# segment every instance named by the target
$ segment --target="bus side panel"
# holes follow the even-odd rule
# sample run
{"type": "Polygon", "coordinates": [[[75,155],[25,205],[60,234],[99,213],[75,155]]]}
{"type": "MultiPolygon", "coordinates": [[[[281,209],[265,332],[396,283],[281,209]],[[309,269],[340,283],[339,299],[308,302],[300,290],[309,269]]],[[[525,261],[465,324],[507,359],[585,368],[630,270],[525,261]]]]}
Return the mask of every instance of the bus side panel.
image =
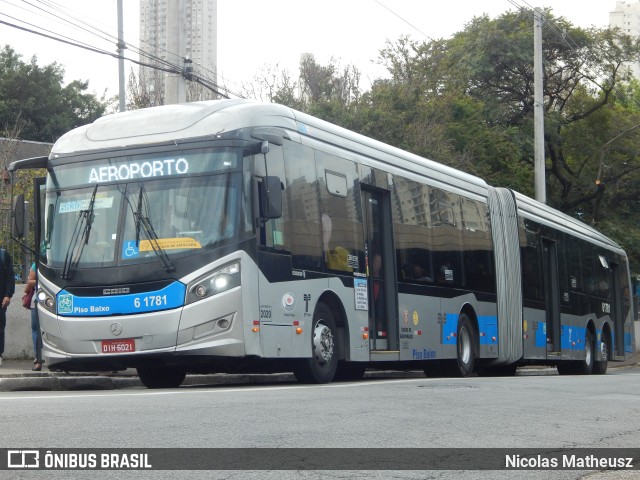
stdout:
{"type": "Polygon", "coordinates": [[[457,358],[457,331],[459,315],[463,310],[468,310],[474,313],[477,327],[478,343],[479,347],[478,358],[498,358],[499,352],[499,346],[497,306],[494,302],[479,302],[474,294],[469,293],[452,299],[443,298],[441,304],[441,316],[443,325],[441,329],[442,358],[449,359],[457,358]]]}
{"type": "Polygon", "coordinates": [[[369,351],[370,343],[368,338],[364,338],[364,334],[368,332],[368,310],[364,310],[364,304],[360,305],[360,308],[356,308],[356,292],[353,286],[352,279],[348,278],[338,278],[334,277],[329,279],[328,290],[325,294],[335,295],[342,306],[346,317],[344,320],[346,325],[342,333],[346,341],[345,359],[352,361],[370,361],[369,351]]]}
{"type": "Polygon", "coordinates": [[[546,315],[543,309],[525,306],[523,310],[523,334],[524,356],[525,359],[545,360],[547,348],[546,319],[546,315]]]}
{"type": "Polygon", "coordinates": [[[425,288],[418,286],[406,286],[410,289],[417,289],[414,294],[399,294],[399,307],[400,331],[399,335],[400,345],[400,360],[427,360],[441,358],[442,354],[441,329],[440,314],[440,299],[433,296],[419,295],[418,291],[425,288]]]}

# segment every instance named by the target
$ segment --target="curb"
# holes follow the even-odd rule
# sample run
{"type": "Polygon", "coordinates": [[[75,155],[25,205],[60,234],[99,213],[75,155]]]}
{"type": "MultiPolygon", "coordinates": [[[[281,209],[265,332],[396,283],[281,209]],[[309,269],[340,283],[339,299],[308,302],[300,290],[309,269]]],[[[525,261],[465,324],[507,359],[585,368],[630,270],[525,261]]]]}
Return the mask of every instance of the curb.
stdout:
{"type": "Polygon", "coordinates": [[[102,376],[67,377],[51,376],[42,376],[40,377],[18,377],[0,378],[0,392],[25,391],[62,391],[85,390],[109,390],[134,387],[141,387],[142,384],[137,377],[133,378],[118,378],[102,376]]]}

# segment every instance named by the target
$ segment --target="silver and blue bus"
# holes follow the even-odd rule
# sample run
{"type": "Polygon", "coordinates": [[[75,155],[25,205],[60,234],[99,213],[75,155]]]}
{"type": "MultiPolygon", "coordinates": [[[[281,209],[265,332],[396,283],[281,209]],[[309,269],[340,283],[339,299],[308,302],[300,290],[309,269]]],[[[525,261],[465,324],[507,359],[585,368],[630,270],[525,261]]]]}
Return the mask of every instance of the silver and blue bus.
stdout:
{"type": "MultiPolygon", "coordinates": [[[[136,368],[143,383],[150,388],[177,387],[189,372],[292,371],[300,381],[318,383],[362,377],[367,368],[423,369],[427,375],[513,375],[518,366],[529,364],[555,365],[562,374],[606,373],[608,362],[625,359],[633,352],[633,316],[627,255],[618,245],[589,226],[509,189],[492,187],[482,179],[417,156],[283,106],[239,100],[223,100],[157,107],[109,115],[67,133],[56,142],[49,157],[18,160],[9,167],[14,177],[23,169],[46,168],[46,178],[35,183],[38,265],[38,308],[46,361],[50,370],[87,371],[136,368]]],[[[14,217],[23,216],[22,203],[16,200],[14,217]]]]}

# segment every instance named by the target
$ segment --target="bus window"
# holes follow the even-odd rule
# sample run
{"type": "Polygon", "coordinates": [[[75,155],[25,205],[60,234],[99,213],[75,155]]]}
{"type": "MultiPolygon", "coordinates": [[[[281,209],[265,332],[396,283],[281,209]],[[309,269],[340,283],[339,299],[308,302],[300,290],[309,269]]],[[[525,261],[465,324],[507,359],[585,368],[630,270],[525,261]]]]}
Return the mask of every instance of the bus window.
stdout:
{"type": "Polygon", "coordinates": [[[486,205],[462,197],[462,204],[463,237],[464,250],[463,254],[465,275],[468,287],[473,290],[489,292],[495,292],[495,281],[492,258],[492,244],[488,211],[486,205]]]}
{"type": "Polygon", "coordinates": [[[361,209],[356,206],[357,183],[358,173],[355,163],[320,151],[316,151],[317,171],[317,178],[320,196],[320,211],[323,245],[326,269],[342,272],[365,272],[364,255],[362,245],[364,236],[362,228],[363,223],[361,209]],[[341,186],[339,193],[330,192],[327,183],[327,171],[331,179],[332,172],[339,172],[341,177],[346,179],[346,193],[341,186]]]}
{"type": "Polygon", "coordinates": [[[596,260],[595,251],[591,245],[585,242],[580,241],[581,264],[582,268],[584,287],[584,291],[591,295],[597,294],[598,288],[598,282],[596,277],[596,273],[594,269],[596,260]]]}
{"type": "Polygon", "coordinates": [[[398,280],[412,283],[433,282],[434,278],[432,253],[433,249],[431,238],[430,221],[431,217],[427,214],[429,206],[429,186],[398,177],[394,181],[395,195],[391,195],[394,204],[393,217],[398,275],[398,280]]]}
{"type": "Polygon", "coordinates": [[[557,247],[558,255],[558,268],[559,276],[558,276],[560,291],[561,292],[560,299],[563,304],[570,304],[571,299],[570,294],[568,270],[567,253],[567,247],[568,249],[567,240],[568,236],[562,232],[556,232],[557,247]]]}
{"type": "Polygon", "coordinates": [[[582,261],[580,249],[580,242],[575,238],[567,237],[567,247],[566,251],[567,255],[567,270],[570,289],[575,291],[576,290],[580,291],[583,289],[582,272],[582,261]]]}
{"type": "Polygon", "coordinates": [[[460,199],[459,195],[433,188],[430,191],[430,211],[432,223],[432,239],[434,247],[434,262],[436,282],[441,284],[463,286],[464,282],[461,259],[462,249],[462,241],[460,199]]]}
{"type": "MultiPolygon", "coordinates": [[[[260,235],[260,244],[278,250],[289,250],[290,240],[288,231],[289,207],[287,193],[285,190],[282,201],[282,216],[278,218],[267,220],[261,228],[260,235]]],[[[283,147],[273,144],[268,145],[270,149],[267,155],[267,167],[269,176],[278,176],[283,182],[286,177],[285,173],[283,155],[283,147]]],[[[261,198],[263,185],[262,180],[266,175],[264,155],[260,154],[255,156],[255,171],[258,178],[258,198],[261,198]]],[[[258,214],[262,217],[262,211],[258,214]]]]}
{"type": "Polygon", "coordinates": [[[542,274],[541,270],[542,266],[538,250],[535,246],[524,246],[521,251],[522,271],[523,298],[531,300],[544,300],[544,290],[542,284],[542,274]]]}
{"type": "Polygon", "coordinates": [[[602,298],[610,299],[610,269],[604,255],[596,255],[595,269],[596,287],[596,295],[602,298]]]}
{"type": "Polygon", "coordinates": [[[318,185],[316,181],[314,153],[311,148],[292,142],[285,142],[284,148],[286,180],[286,194],[289,208],[288,223],[293,267],[296,268],[317,270],[321,267],[322,251],[321,227],[319,215],[319,206],[318,185]]]}

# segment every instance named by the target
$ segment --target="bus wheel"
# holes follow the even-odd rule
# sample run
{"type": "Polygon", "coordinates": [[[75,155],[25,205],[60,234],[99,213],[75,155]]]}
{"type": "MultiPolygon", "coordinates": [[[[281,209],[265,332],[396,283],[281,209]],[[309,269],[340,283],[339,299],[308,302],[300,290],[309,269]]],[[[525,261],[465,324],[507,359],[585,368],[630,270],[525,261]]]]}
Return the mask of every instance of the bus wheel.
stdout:
{"type": "Polygon", "coordinates": [[[593,369],[593,373],[598,375],[606,374],[607,371],[609,354],[610,350],[609,345],[609,341],[607,335],[603,335],[601,343],[601,354],[602,360],[594,362],[593,369]]]}
{"type": "Polygon", "coordinates": [[[457,332],[457,372],[459,376],[466,377],[473,373],[477,352],[477,344],[475,332],[471,321],[466,314],[461,313],[459,317],[457,332]]]}
{"type": "Polygon", "coordinates": [[[151,389],[168,388],[177,388],[184,380],[186,375],[185,371],[180,369],[167,367],[140,367],[136,370],[141,381],[146,387],[151,389]]]}
{"type": "Polygon", "coordinates": [[[312,358],[301,360],[297,365],[294,371],[295,376],[300,382],[307,383],[328,383],[332,381],[336,373],[338,363],[337,344],[337,331],[335,321],[332,313],[329,307],[324,304],[319,303],[316,308],[312,325],[312,358]]]}
{"type": "Polygon", "coordinates": [[[585,356],[584,360],[576,361],[575,368],[575,374],[588,375],[593,372],[595,356],[594,347],[594,341],[593,334],[588,329],[585,336],[585,345],[584,352],[585,356]]]}

